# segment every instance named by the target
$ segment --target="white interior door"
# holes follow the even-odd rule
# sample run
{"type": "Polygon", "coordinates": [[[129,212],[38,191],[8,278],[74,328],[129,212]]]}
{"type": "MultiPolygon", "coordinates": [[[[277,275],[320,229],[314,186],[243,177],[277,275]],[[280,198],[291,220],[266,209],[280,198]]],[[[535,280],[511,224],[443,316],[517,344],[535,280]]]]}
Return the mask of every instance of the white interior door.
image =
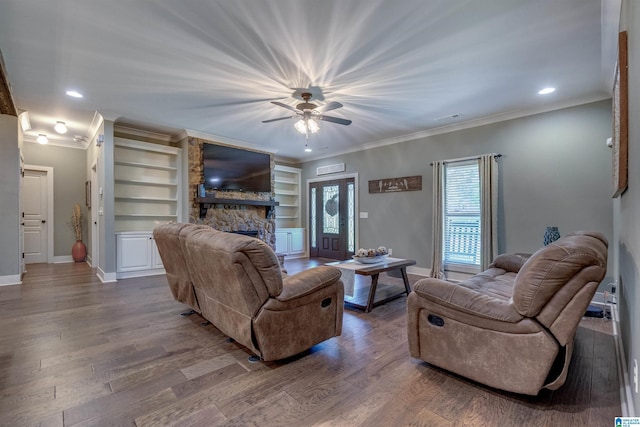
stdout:
{"type": "Polygon", "coordinates": [[[48,171],[25,169],[22,198],[23,218],[24,260],[25,264],[47,262],[49,257],[48,250],[49,246],[48,237],[48,229],[49,225],[48,220],[49,213],[48,212],[48,171]]]}

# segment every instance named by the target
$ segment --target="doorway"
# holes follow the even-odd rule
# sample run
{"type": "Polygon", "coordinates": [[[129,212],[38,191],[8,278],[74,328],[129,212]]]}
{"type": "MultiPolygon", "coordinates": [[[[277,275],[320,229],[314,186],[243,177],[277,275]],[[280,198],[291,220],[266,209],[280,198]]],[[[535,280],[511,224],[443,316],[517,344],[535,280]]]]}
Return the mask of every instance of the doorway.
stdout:
{"type": "Polygon", "coordinates": [[[89,228],[89,234],[91,253],[91,267],[99,267],[99,211],[98,176],[98,163],[97,161],[92,164],[90,171],[90,181],[89,185],[90,191],[88,213],[91,220],[91,224],[89,228]]]}
{"type": "Polygon", "coordinates": [[[308,204],[310,237],[309,242],[309,253],[311,257],[320,257],[339,260],[349,259],[355,252],[356,230],[356,223],[355,216],[357,199],[355,177],[336,177],[329,180],[314,182],[309,182],[308,195],[309,202],[308,204]]]}
{"type": "Polygon", "coordinates": [[[36,263],[53,263],[53,168],[29,165],[25,165],[21,196],[22,214],[21,224],[23,228],[23,256],[25,264],[36,263]]]}

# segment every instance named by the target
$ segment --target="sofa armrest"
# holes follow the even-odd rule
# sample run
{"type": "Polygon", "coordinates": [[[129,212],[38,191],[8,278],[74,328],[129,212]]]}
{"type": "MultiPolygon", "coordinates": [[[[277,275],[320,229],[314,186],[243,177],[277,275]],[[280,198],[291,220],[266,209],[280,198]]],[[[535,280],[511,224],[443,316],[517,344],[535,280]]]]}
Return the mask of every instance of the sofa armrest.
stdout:
{"type": "Polygon", "coordinates": [[[283,291],[275,298],[279,301],[284,302],[294,299],[303,297],[316,292],[320,289],[331,285],[338,281],[341,276],[341,272],[337,268],[329,266],[320,266],[292,275],[286,276],[283,281],[283,291]]]}
{"type": "Polygon", "coordinates": [[[524,257],[516,254],[501,254],[496,257],[489,266],[489,268],[499,268],[504,270],[510,272],[518,273],[521,268],[528,259],[524,257]]]}
{"type": "Polygon", "coordinates": [[[515,323],[525,318],[514,308],[512,299],[506,300],[481,293],[462,285],[433,278],[428,278],[420,280],[416,283],[413,290],[417,295],[440,305],[448,307],[452,309],[485,318],[515,323]]]}

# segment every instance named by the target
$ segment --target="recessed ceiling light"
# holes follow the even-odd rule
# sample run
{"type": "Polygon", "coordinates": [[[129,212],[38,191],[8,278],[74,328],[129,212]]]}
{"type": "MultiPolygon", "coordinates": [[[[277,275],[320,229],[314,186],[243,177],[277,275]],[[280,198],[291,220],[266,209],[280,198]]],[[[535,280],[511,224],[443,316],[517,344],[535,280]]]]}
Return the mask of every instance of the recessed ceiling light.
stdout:
{"type": "Polygon", "coordinates": [[[555,91],[556,89],[552,87],[548,87],[541,89],[538,93],[538,94],[543,95],[549,94],[555,91]]]}
{"type": "Polygon", "coordinates": [[[39,134],[37,138],[37,142],[43,145],[48,143],[48,139],[46,135],[44,134],[39,134]]]}
{"type": "Polygon", "coordinates": [[[76,98],[82,98],[83,96],[82,94],[74,90],[65,91],[67,92],[65,93],[69,96],[76,98]]]}
{"type": "Polygon", "coordinates": [[[60,134],[63,134],[67,132],[67,128],[65,122],[61,121],[57,121],[56,125],[54,127],[55,131],[60,134]]]}
{"type": "Polygon", "coordinates": [[[312,152],[312,149],[308,146],[306,144],[305,149],[304,151],[307,152],[312,152]]]}

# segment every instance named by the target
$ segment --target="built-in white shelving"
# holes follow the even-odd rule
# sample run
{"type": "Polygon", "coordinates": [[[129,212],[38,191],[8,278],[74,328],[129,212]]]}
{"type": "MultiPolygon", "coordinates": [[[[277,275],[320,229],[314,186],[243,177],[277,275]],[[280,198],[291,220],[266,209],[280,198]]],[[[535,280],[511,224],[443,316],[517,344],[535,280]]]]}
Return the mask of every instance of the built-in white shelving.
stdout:
{"type": "Polygon", "coordinates": [[[121,138],[115,138],[114,157],[114,166],[115,232],[150,232],[158,225],[167,223],[171,221],[179,221],[180,201],[177,190],[181,187],[180,172],[182,150],[175,147],[121,138]]]}
{"type": "Polygon", "coordinates": [[[300,211],[301,177],[301,169],[279,165],[276,165],[274,169],[274,179],[275,187],[274,189],[275,199],[279,204],[276,208],[276,229],[285,228],[299,228],[301,224],[300,211]]]}

